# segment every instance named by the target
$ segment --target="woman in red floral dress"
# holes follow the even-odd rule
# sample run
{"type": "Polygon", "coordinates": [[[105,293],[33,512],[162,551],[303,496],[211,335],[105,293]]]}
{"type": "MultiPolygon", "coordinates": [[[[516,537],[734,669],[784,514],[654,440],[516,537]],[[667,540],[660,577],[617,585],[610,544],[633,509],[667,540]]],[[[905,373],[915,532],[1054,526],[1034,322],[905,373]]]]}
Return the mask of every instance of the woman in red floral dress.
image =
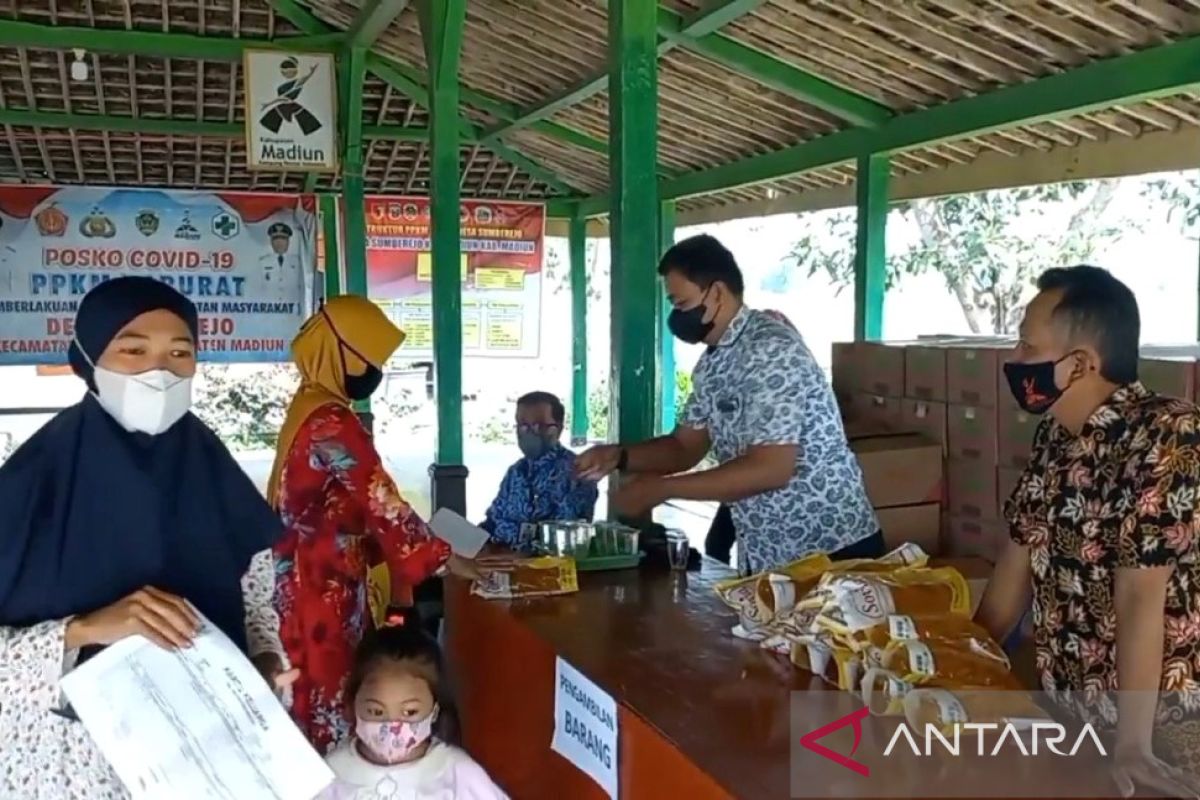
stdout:
{"type": "Polygon", "coordinates": [[[356,648],[369,622],[367,572],[370,564],[386,562],[393,583],[418,585],[446,564],[454,573],[475,576],[472,563],[456,558],[407,504],[388,475],[369,435],[351,408],[351,402],[367,398],[381,383],[383,365],[403,340],[403,335],[374,304],[362,297],[344,296],[331,299],[303,326],[291,349],[303,380],[283,425],[268,495],[282,517],[286,533],[275,547],[276,599],[283,644],[292,667],[301,670],[293,689],[291,714],[316,749],[326,753],[352,732],[343,690],[356,648]]]}

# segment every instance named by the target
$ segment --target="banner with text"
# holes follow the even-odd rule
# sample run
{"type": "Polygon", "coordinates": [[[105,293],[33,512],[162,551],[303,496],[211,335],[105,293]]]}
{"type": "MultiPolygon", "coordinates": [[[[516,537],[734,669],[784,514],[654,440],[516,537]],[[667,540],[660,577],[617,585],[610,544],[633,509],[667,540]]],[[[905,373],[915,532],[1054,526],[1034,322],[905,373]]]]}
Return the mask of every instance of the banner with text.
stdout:
{"type": "Polygon", "coordinates": [[[286,360],[291,340],[310,310],[315,267],[315,212],[311,198],[281,195],[185,192],[85,187],[15,187],[0,187],[0,365],[63,364],[73,333],[73,319],[80,300],[92,287],[108,279],[128,275],[150,276],[173,286],[196,303],[200,316],[200,359],[222,362],[258,362],[286,360]]]}
{"type": "MultiPolygon", "coordinates": [[[[461,271],[463,282],[463,352],[467,356],[537,357],[540,343],[540,309],[546,209],[541,204],[469,200],[461,202],[460,227],[462,242],[461,271]]],[[[421,197],[367,198],[367,249],[369,293],[408,335],[397,357],[404,362],[432,355],[431,265],[428,198],[421,197]]]]}

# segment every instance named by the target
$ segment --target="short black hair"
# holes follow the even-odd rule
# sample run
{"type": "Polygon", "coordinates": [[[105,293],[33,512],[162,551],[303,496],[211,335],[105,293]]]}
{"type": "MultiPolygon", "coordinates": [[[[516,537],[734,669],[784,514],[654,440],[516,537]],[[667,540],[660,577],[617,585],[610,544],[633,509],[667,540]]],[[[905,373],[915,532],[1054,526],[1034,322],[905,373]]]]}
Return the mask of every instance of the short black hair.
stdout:
{"type": "Polygon", "coordinates": [[[444,671],[442,652],[437,642],[415,622],[409,621],[404,624],[390,625],[368,631],[356,649],[352,668],[348,677],[345,697],[352,711],[358,693],[367,677],[377,664],[387,661],[406,662],[411,666],[413,675],[426,681],[440,713],[434,724],[434,735],[445,742],[456,743],[459,737],[456,705],[449,691],[444,671]]]}
{"type": "Polygon", "coordinates": [[[1134,294],[1126,285],[1102,268],[1086,265],[1048,269],[1037,279],[1038,291],[1062,291],[1062,296],[1053,311],[1053,319],[1066,325],[1071,342],[1085,341],[1094,347],[1101,359],[1100,375],[1112,383],[1125,384],[1137,381],[1140,332],[1140,314],[1134,294]]]}
{"type": "Polygon", "coordinates": [[[718,281],[724,283],[739,298],[744,294],[744,278],[732,253],[713,236],[706,234],[700,234],[683,240],[671,246],[659,261],[658,274],[664,277],[671,272],[678,272],[689,281],[706,290],[718,281]]]}
{"type": "Polygon", "coordinates": [[[565,421],[565,409],[561,400],[553,393],[542,391],[534,391],[521,396],[517,402],[517,407],[525,407],[544,404],[550,406],[552,417],[561,428],[565,421]]]}

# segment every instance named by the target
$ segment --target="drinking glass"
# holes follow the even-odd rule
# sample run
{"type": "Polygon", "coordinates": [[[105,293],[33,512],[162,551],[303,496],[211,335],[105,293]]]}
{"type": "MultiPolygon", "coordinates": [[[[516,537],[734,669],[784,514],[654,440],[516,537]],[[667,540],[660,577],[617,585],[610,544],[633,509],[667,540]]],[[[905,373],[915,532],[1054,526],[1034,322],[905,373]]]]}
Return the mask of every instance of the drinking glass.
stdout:
{"type": "Polygon", "coordinates": [[[671,529],[666,532],[667,554],[671,570],[685,571],[687,567],[690,547],[688,538],[682,531],[671,529]]]}

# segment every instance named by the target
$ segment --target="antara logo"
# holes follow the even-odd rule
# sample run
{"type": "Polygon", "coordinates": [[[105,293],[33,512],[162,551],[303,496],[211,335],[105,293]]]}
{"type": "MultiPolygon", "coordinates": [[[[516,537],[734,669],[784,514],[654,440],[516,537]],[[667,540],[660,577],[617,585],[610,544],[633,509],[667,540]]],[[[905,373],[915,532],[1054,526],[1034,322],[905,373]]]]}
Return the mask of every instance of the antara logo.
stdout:
{"type": "MultiPolygon", "coordinates": [[[[996,756],[1010,739],[1022,756],[1037,756],[1047,751],[1056,756],[1075,756],[1089,739],[1100,757],[1108,755],[1096,731],[1091,724],[1085,724],[1079,732],[1069,750],[1058,749],[1069,738],[1066,729],[1058,723],[1046,722],[1016,723],[1009,721],[1004,723],[965,723],[955,726],[949,736],[933,724],[926,725],[923,736],[915,734],[908,724],[900,722],[884,750],[883,757],[889,757],[899,747],[906,747],[914,756],[926,757],[941,753],[958,757],[962,752],[963,740],[975,735],[977,755],[996,756]]],[[[803,735],[799,741],[801,747],[865,777],[870,777],[870,767],[852,758],[862,741],[862,722],[870,713],[865,707],[803,735]],[[854,732],[854,741],[849,755],[843,755],[819,743],[820,739],[848,725],[854,732]]]]}

